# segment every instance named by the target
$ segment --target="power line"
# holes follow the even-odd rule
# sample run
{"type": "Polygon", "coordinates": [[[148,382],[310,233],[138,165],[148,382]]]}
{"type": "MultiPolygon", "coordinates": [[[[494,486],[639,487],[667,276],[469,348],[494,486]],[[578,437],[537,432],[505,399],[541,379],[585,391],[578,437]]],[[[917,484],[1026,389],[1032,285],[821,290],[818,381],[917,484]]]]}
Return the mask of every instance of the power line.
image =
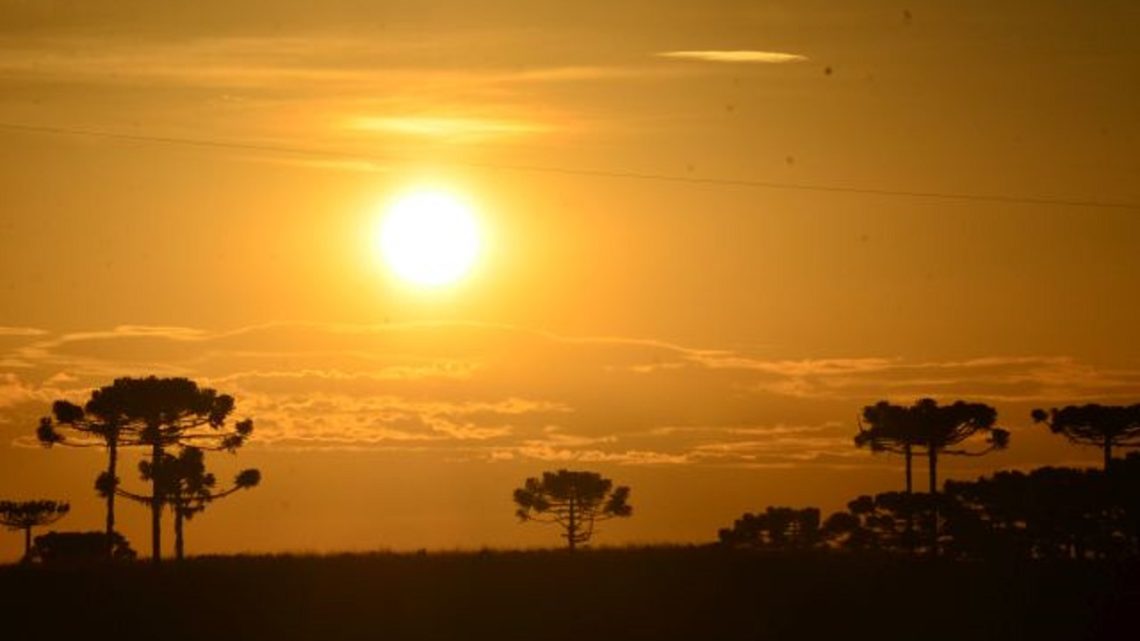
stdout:
{"type": "MultiPolygon", "coordinates": [[[[449,161],[442,164],[483,169],[557,174],[579,176],[722,186],[914,198],[995,203],[1140,210],[1140,203],[1121,201],[1104,201],[1008,195],[992,195],[950,192],[869,188],[820,184],[709,177],[703,177],[584,168],[462,161],[449,161]]],[[[391,162],[409,162],[409,158],[306,148],[295,146],[162,136],[0,122],[0,129],[23,132],[81,136],[138,142],[286,154],[316,157],[391,162]]]]}

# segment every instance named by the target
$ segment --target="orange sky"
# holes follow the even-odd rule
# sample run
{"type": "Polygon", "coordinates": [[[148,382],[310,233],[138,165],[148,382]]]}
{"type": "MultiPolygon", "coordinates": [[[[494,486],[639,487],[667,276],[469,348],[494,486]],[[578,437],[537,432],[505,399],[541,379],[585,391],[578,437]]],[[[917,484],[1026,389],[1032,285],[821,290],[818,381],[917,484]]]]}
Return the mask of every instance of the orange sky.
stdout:
{"type": "MultiPolygon", "coordinates": [[[[1012,449],[980,459],[945,461],[946,474],[965,478],[1001,467],[1097,461],[1097,452],[1071,447],[1028,421],[1029,408],[1084,401],[1140,402],[1140,350],[1137,346],[1140,212],[1136,208],[880,195],[730,185],[731,181],[1140,204],[1140,9],[1123,1],[1044,7],[1032,2],[651,2],[593,3],[515,2],[198,2],[156,13],[147,2],[0,3],[0,497],[71,499],[66,529],[98,529],[102,510],[90,486],[102,460],[97,453],[38,449],[32,440],[36,421],[55,398],[79,399],[121,375],[185,375],[238,397],[238,414],[255,418],[257,438],[236,457],[212,457],[220,472],[258,465],[264,485],[218,504],[188,527],[189,551],[507,546],[555,543],[552,532],[513,521],[509,492],[527,476],[560,466],[596,469],[633,488],[634,519],[607,524],[598,541],[704,541],[742,512],[774,504],[840,506],[849,496],[901,486],[901,461],[853,449],[854,417],[864,403],[929,396],[992,402],[1013,434],[1012,449]],[[431,291],[398,283],[377,260],[372,236],[384,202],[421,184],[456,191],[476,205],[487,245],[474,273],[460,284],[431,291]],[[586,175],[576,171],[714,179],[709,183],[586,175]],[[113,133],[143,140],[32,131],[29,127],[113,133]]],[[[120,521],[136,547],[145,547],[143,508],[125,506],[120,521]]],[[[20,539],[0,537],[0,558],[16,558],[20,539]]]]}

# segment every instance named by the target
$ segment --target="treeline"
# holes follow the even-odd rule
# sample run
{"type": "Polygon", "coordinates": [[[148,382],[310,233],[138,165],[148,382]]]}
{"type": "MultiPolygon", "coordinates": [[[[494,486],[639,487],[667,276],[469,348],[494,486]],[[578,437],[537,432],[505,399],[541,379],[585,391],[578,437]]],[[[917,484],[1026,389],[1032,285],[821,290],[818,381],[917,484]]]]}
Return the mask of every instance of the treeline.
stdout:
{"type": "Polygon", "coordinates": [[[0,502],[0,524],[25,532],[24,561],[40,560],[87,559],[100,556],[110,560],[132,559],[136,554],[116,527],[116,499],[121,498],[146,506],[150,513],[152,561],[161,560],[163,514],[169,512],[173,518],[175,558],[182,559],[185,553],[185,523],[204,511],[214,501],[260,484],[261,472],[253,468],[239,472],[227,487],[206,466],[206,452],[235,453],[253,433],[252,419],[229,422],[236,406],[233,397],[183,378],[121,378],[92,391],[82,406],[61,398],[52,404],[52,416],[42,417],[35,434],[44,447],[62,446],[104,449],[107,467],[95,478],[94,489],[105,505],[105,525],[102,532],[54,532],[32,539],[32,528],[51,524],[69,512],[69,503],[56,501],[0,502]],[[145,453],[138,465],[139,479],[149,487],[149,492],[127,489],[119,475],[119,456],[127,449],[145,453]]]}
{"type": "MultiPolygon", "coordinates": [[[[1120,406],[1085,405],[1033,410],[1030,417],[1075,444],[1098,447],[1103,456],[1103,470],[1086,470],[1046,467],[1028,472],[1006,471],[972,482],[938,482],[939,463],[947,456],[979,456],[1010,446],[1010,431],[998,426],[997,409],[983,403],[957,401],[943,406],[932,399],[921,399],[908,406],[883,401],[863,407],[852,445],[902,456],[906,491],[856,497],[843,511],[823,519],[818,508],[769,507],[762,513],[746,514],[718,535],[724,546],[766,549],[837,549],[861,552],[910,552],[966,559],[999,557],[1093,559],[1140,557],[1140,456],[1113,458],[1121,448],[1140,447],[1140,405],[1120,406]],[[912,480],[915,460],[926,460],[929,492],[915,493],[912,480]]],[[[35,431],[43,446],[95,447],[106,451],[106,465],[93,484],[106,506],[103,532],[57,533],[32,547],[32,529],[52,523],[67,513],[69,504],[56,501],[0,502],[0,524],[25,533],[25,560],[74,557],[131,558],[135,553],[116,528],[116,498],[126,499],[149,507],[152,561],[160,561],[163,513],[173,516],[175,558],[184,557],[185,523],[217,500],[258,485],[262,474],[256,469],[243,470],[228,484],[221,483],[206,467],[206,452],[236,453],[253,433],[252,418],[233,422],[234,398],[183,378],[122,378],[93,391],[83,406],[59,399],[35,431]],[[118,474],[119,455],[130,448],[144,453],[137,470],[150,492],[127,488],[118,474]]],[[[594,472],[562,470],[527,479],[513,494],[518,519],[557,526],[570,551],[590,542],[598,522],[631,516],[630,490],[594,472]]]]}
{"type": "Polygon", "coordinates": [[[906,407],[883,401],[863,408],[853,445],[879,453],[896,453],[904,458],[905,491],[860,496],[849,502],[846,510],[822,519],[819,508],[768,507],[764,512],[744,514],[732,527],[719,530],[719,543],[730,547],[778,550],[833,549],[860,552],[900,552],[960,558],[1109,559],[1140,557],[1140,456],[1134,453],[1121,460],[1112,456],[1118,449],[1140,446],[1140,404],[1125,406],[1084,405],[1032,410],[1031,419],[1077,445],[1097,447],[1103,454],[1102,470],[1043,467],[1030,472],[1004,471],[971,482],[949,481],[939,491],[938,464],[941,456],[978,456],[1010,446],[1010,432],[997,426],[997,409],[985,404],[960,401],[941,406],[934,399],[921,399],[906,407]],[[918,493],[913,490],[913,461],[925,457],[929,478],[929,492],[918,493]],[[962,444],[976,436],[985,437],[982,448],[967,449],[962,444]]]}
{"type": "Polygon", "coordinates": [[[973,481],[947,481],[939,493],[888,492],[857,497],[847,504],[847,509],[822,519],[819,508],[768,507],[764,512],[744,515],[730,527],[719,530],[719,543],[727,547],[769,550],[840,550],[858,553],[921,554],[968,560],[1035,559],[1063,559],[1082,560],[1140,558],[1140,454],[1134,452],[1123,459],[1112,459],[1107,470],[1042,467],[1029,472],[1004,471],[973,481]]]}

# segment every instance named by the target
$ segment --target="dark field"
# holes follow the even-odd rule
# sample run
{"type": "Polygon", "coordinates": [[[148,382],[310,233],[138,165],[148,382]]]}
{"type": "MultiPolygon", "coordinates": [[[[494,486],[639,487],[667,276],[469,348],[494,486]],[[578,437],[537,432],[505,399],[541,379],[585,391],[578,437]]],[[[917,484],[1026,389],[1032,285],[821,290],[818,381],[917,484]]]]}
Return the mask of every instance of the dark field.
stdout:
{"type": "Polygon", "coordinates": [[[307,639],[824,639],[1050,639],[1137,638],[1124,630],[1140,608],[1140,569],[1137,565],[1053,563],[1000,566],[907,559],[874,559],[824,555],[801,557],[734,552],[711,548],[657,548],[559,552],[509,552],[408,555],[389,554],[312,557],[205,557],[154,570],[144,563],[113,568],[0,567],[5,639],[117,638],[274,640],[307,639]]]}

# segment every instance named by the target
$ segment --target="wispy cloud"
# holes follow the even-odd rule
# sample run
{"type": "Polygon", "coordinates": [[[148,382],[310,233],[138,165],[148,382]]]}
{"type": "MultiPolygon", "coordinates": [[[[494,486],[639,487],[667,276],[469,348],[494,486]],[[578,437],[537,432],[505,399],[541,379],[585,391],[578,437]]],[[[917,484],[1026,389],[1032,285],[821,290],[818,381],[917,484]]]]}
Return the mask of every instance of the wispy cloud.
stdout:
{"type": "Polygon", "coordinates": [[[547,132],[553,129],[551,126],[539,123],[513,120],[467,117],[439,116],[414,116],[362,117],[350,120],[350,127],[357,130],[430,138],[466,141],[479,141],[491,138],[532,134],[547,132]]]}
{"type": "Polygon", "coordinates": [[[18,336],[22,337],[31,336],[42,336],[48,334],[47,330],[25,327],[0,326],[0,336],[18,336]]]}
{"type": "Polygon", "coordinates": [[[1028,424],[1030,407],[1096,400],[1108,402],[1140,396],[1140,371],[1100,367],[1070,357],[1026,356],[927,361],[878,356],[834,358],[767,358],[762,353],[684,345],[636,337],[574,337],[503,325],[471,323],[434,323],[363,325],[278,323],[214,332],[182,327],[121,326],[110,330],[21,336],[0,348],[0,431],[9,443],[27,436],[55,398],[83,399],[91,388],[106,384],[116,375],[187,375],[238,398],[238,414],[255,418],[258,447],[297,449],[366,449],[433,452],[448,459],[574,461],[625,464],[751,465],[775,467],[789,464],[840,467],[872,463],[851,444],[858,408],[883,398],[904,403],[921,396],[989,401],[1000,409],[1002,424],[1017,429],[1017,438],[1053,438],[1028,424]]]}
{"type": "Polygon", "coordinates": [[[748,63],[781,64],[807,61],[808,57],[803,55],[791,53],[754,50],[682,50],[657,53],[658,57],[721,63],[748,63]]]}

